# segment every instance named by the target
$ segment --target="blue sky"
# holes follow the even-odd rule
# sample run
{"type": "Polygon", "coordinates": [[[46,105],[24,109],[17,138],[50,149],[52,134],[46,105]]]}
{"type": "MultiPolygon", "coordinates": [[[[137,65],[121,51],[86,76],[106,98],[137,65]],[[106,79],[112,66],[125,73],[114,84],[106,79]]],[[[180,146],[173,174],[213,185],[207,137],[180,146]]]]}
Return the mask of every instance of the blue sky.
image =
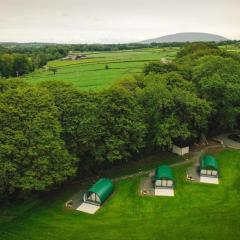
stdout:
{"type": "Polygon", "coordinates": [[[99,42],[108,43],[129,42],[142,40],[179,32],[204,32],[218,34],[231,39],[240,39],[240,0],[137,0],[123,0],[119,1],[113,0],[42,0],[0,0],[0,41],[7,41],[30,42],[34,41],[43,42],[84,43],[94,43],[99,42]]]}

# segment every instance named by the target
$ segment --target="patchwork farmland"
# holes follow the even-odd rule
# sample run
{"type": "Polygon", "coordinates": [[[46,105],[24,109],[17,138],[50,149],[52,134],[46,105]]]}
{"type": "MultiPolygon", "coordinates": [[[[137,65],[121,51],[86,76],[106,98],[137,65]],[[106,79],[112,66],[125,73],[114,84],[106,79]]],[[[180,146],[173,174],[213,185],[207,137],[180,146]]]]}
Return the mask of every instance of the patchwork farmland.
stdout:
{"type": "MultiPolygon", "coordinates": [[[[47,68],[44,68],[22,77],[28,81],[34,83],[38,83],[45,80],[61,80],[70,82],[84,90],[100,90],[105,88],[112,84],[115,81],[123,77],[129,76],[141,72],[144,65],[151,62],[169,59],[169,60],[173,59],[176,55],[178,48],[169,47],[167,48],[151,48],[135,50],[129,50],[105,52],[88,52],[84,53],[87,57],[86,59],[74,60],[58,60],[49,62],[47,68]],[[56,68],[57,70],[56,74],[49,70],[49,68],[56,68]]],[[[77,52],[73,53],[77,55],[77,52]]]]}

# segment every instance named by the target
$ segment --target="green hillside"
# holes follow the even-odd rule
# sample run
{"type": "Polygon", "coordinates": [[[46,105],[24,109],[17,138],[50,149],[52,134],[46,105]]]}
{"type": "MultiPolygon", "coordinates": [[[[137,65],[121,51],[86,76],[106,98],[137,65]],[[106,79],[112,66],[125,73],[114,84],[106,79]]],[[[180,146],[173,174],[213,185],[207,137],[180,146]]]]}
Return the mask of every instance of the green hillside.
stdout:
{"type": "Polygon", "coordinates": [[[133,50],[102,52],[90,52],[84,53],[89,58],[78,60],[61,60],[49,62],[48,67],[57,67],[57,72],[54,76],[54,73],[46,69],[41,69],[23,77],[22,78],[30,82],[35,83],[46,80],[62,80],[70,82],[83,89],[90,89],[99,90],[107,87],[119,78],[141,72],[144,65],[149,62],[154,61],[159,61],[162,59],[170,59],[174,58],[179,48],[149,48],[147,49],[133,50]],[[104,69],[107,64],[110,69],[104,69]]]}

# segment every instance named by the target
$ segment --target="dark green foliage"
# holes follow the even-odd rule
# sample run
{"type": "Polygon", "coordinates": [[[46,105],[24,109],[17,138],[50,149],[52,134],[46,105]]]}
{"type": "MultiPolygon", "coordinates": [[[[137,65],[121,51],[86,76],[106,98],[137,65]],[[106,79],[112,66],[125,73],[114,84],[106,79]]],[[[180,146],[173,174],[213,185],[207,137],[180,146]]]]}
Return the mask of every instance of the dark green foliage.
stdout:
{"type": "Polygon", "coordinates": [[[6,77],[13,76],[13,71],[14,57],[12,55],[8,54],[2,54],[4,55],[0,55],[0,73],[1,77],[6,77]]]}
{"type": "Polygon", "coordinates": [[[23,81],[19,79],[14,78],[12,79],[0,79],[0,94],[10,89],[15,89],[19,87],[19,88],[22,87],[26,87],[30,85],[24,81],[23,81]]]}
{"type": "Polygon", "coordinates": [[[197,65],[193,70],[193,81],[196,86],[198,94],[201,98],[204,98],[212,104],[213,110],[212,114],[211,119],[209,123],[211,130],[215,131],[227,129],[232,129],[237,126],[237,120],[240,115],[240,63],[231,58],[225,58],[218,56],[207,56],[200,59],[197,65]]]}
{"type": "Polygon", "coordinates": [[[48,88],[54,97],[60,112],[60,121],[62,125],[63,131],[62,135],[67,147],[71,153],[77,155],[81,160],[81,169],[87,169],[100,164],[102,162],[126,161],[140,150],[144,145],[144,138],[146,130],[144,120],[143,111],[135,98],[126,90],[122,88],[110,89],[101,93],[81,92],[72,87],[71,85],[58,82],[48,82],[43,84],[44,87],[48,88]]]}
{"type": "Polygon", "coordinates": [[[2,54],[4,55],[0,55],[0,75],[3,77],[18,76],[28,73],[33,70],[33,67],[30,61],[25,55],[19,54],[2,54]]]}
{"type": "Polygon", "coordinates": [[[0,95],[0,179],[0,189],[1,195],[10,193],[11,194],[17,191],[21,191],[44,190],[62,182],[74,174],[76,170],[75,165],[75,159],[68,154],[64,147],[64,142],[60,139],[61,127],[57,119],[58,113],[53,101],[49,94],[42,90],[32,87],[19,87],[14,89],[9,89],[0,95]]]}
{"type": "Polygon", "coordinates": [[[180,73],[176,72],[171,72],[163,74],[158,74],[152,73],[147,76],[142,76],[137,78],[137,83],[140,88],[144,88],[145,87],[150,83],[164,83],[169,90],[173,89],[174,88],[179,88],[184,89],[191,92],[194,91],[195,91],[195,87],[193,83],[184,79],[180,73]]]}
{"type": "Polygon", "coordinates": [[[70,152],[77,155],[79,157],[83,157],[82,161],[87,160],[86,165],[92,165],[91,161],[93,160],[92,158],[96,153],[99,149],[98,144],[101,144],[102,140],[102,134],[104,134],[104,130],[99,121],[100,120],[101,104],[101,99],[98,94],[94,94],[82,92],[76,89],[71,85],[60,82],[56,82],[50,81],[42,84],[42,86],[48,89],[55,99],[55,103],[59,110],[59,119],[61,123],[63,130],[62,136],[66,143],[66,145],[70,152]]]}
{"type": "Polygon", "coordinates": [[[144,114],[143,110],[131,93],[125,89],[121,88],[112,88],[103,93],[103,98],[101,110],[101,120],[105,127],[106,125],[106,131],[103,143],[107,148],[103,153],[103,157],[104,157],[109,161],[123,160],[127,160],[134,154],[138,153],[140,149],[144,147],[144,139],[146,131],[144,120],[144,114]]]}
{"type": "MultiPolygon", "coordinates": [[[[99,92],[83,92],[69,84],[63,82],[53,81],[45,82],[35,87],[16,79],[1,79],[0,85],[0,196],[8,196],[12,193],[37,190],[42,191],[62,182],[68,178],[73,176],[77,170],[80,177],[92,175],[102,168],[132,160],[143,150],[171,149],[173,142],[197,142],[203,134],[211,134],[223,130],[232,129],[240,125],[240,63],[238,54],[230,54],[209,43],[193,43],[185,46],[173,62],[159,63],[151,63],[144,68],[144,74],[130,77],[120,80],[109,89],[99,92]]],[[[2,76],[6,77],[23,74],[45,64],[48,59],[62,57],[70,48],[55,46],[42,46],[40,50],[28,49],[28,54],[23,54],[23,50],[19,48],[18,53],[6,52],[1,48],[0,67],[2,76]],[[45,49],[49,50],[49,56],[46,55],[45,49]]]]}
{"type": "Polygon", "coordinates": [[[161,63],[163,62],[156,63],[154,62],[149,64],[144,67],[143,72],[146,76],[147,75],[150,73],[157,73],[161,74],[166,73],[173,71],[177,71],[178,68],[177,67],[174,63],[161,63]]]}
{"type": "Polygon", "coordinates": [[[198,42],[200,43],[191,43],[186,45],[178,52],[177,56],[178,58],[182,58],[188,56],[195,55],[204,55],[208,54],[211,55],[216,52],[218,52],[220,51],[216,44],[214,43],[202,42],[198,42]]]}
{"type": "Polygon", "coordinates": [[[174,61],[178,66],[179,70],[179,71],[183,76],[186,79],[191,81],[192,79],[192,69],[197,63],[198,59],[204,56],[209,55],[219,55],[223,52],[213,43],[192,43],[187,45],[178,52],[177,57],[174,61]]]}
{"type": "Polygon", "coordinates": [[[239,101],[240,103],[240,67],[239,54],[235,53],[235,54],[220,50],[216,45],[209,43],[194,43],[185,46],[178,54],[178,55],[175,61],[178,66],[180,74],[186,79],[194,84],[198,96],[207,100],[210,104],[212,108],[211,115],[209,121],[209,133],[213,134],[219,131],[230,129],[237,127],[240,114],[239,101]]]}
{"type": "Polygon", "coordinates": [[[13,76],[20,76],[24,74],[26,74],[33,70],[32,65],[31,67],[31,63],[27,57],[23,55],[19,54],[15,54],[14,56],[13,71],[13,76]]]}
{"type": "MultiPolygon", "coordinates": [[[[58,59],[67,55],[69,50],[69,46],[57,46],[53,45],[49,46],[43,46],[39,48],[31,47],[26,47],[16,44],[18,45],[11,48],[0,48],[0,76],[5,78],[19,76],[26,74],[44,66],[50,60],[58,59]]],[[[54,75],[56,72],[54,70],[54,75]]]]}
{"type": "Polygon", "coordinates": [[[212,134],[222,130],[232,129],[239,126],[240,112],[240,86],[240,67],[238,59],[239,55],[226,52],[221,50],[214,43],[192,43],[185,46],[179,53],[177,58],[171,63],[152,63],[146,66],[144,70],[145,76],[137,77],[133,80],[125,80],[117,83],[130,90],[135,94],[137,92],[138,97],[146,112],[148,128],[148,134],[147,143],[154,147],[158,146],[167,148],[171,146],[172,142],[176,140],[180,142],[187,139],[193,140],[198,138],[203,134],[212,134]]]}
{"type": "Polygon", "coordinates": [[[198,98],[193,89],[194,89],[192,85],[175,73],[161,75],[157,74],[152,74],[144,78],[145,87],[137,91],[138,97],[146,112],[148,127],[148,142],[152,147],[170,148],[175,139],[180,139],[184,140],[189,139],[197,139],[201,134],[207,130],[207,121],[210,111],[210,106],[205,100],[198,98]]]}
{"type": "Polygon", "coordinates": [[[46,65],[49,59],[48,58],[46,55],[47,54],[41,53],[37,53],[33,55],[32,60],[33,64],[35,68],[40,68],[46,65]]]}

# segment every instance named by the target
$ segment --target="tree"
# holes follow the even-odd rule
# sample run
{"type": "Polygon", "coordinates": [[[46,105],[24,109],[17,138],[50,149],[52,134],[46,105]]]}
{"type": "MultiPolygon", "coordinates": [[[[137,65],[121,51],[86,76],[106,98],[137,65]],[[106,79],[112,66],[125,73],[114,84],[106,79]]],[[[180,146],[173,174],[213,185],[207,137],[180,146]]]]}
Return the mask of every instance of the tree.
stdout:
{"type": "Polygon", "coordinates": [[[75,159],[69,155],[64,146],[64,142],[60,139],[61,127],[57,119],[58,113],[53,101],[51,97],[44,91],[38,88],[32,87],[11,88],[0,95],[0,164],[1,168],[0,173],[0,188],[1,192],[7,194],[20,191],[44,190],[62,182],[75,174],[76,169],[75,164],[75,159]]]}
{"type": "Polygon", "coordinates": [[[31,63],[27,57],[21,54],[14,54],[13,71],[13,76],[20,76],[28,73],[32,71],[32,67],[31,63]]]}
{"type": "Polygon", "coordinates": [[[193,75],[193,80],[196,86],[198,94],[201,98],[204,98],[212,104],[213,110],[211,115],[211,119],[209,124],[212,131],[213,132],[226,129],[232,129],[237,126],[237,120],[240,114],[240,63],[230,58],[225,58],[218,56],[206,56],[198,60],[198,65],[194,68],[193,75]]]}
{"type": "Polygon", "coordinates": [[[143,87],[142,77],[137,75],[135,76],[130,76],[124,77],[114,82],[114,85],[113,83],[112,88],[123,88],[133,93],[135,92],[136,88],[141,87],[143,87]]]}
{"type": "MultiPolygon", "coordinates": [[[[208,103],[204,100],[198,98],[194,92],[190,92],[186,85],[180,85],[179,87],[177,82],[171,81],[168,75],[156,75],[152,74],[147,76],[148,80],[144,88],[137,90],[137,94],[140,101],[146,112],[147,119],[148,133],[147,141],[149,146],[154,149],[156,148],[167,149],[171,147],[174,140],[179,139],[183,140],[192,139],[194,140],[198,138],[201,133],[207,131],[207,121],[210,110],[208,103]]],[[[182,80],[183,84],[184,80],[182,80]]]]}
{"type": "Polygon", "coordinates": [[[215,53],[219,53],[220,51],[216,44],[211,42],[196,42],[192,43],[188,43],[177,53],[177,57],[180,58],[182,58],[186,56],[194,56],[199,55],[199,54],[203,56],[204,55],[212,55],[215,53]]]}
{"type": "Polygon", "coordinates": [[[59,70],[55,67],[49,67],[49,71],[53,72],[54,76],[57,72],[59,70]]]}
{"type": "Polygon", "coordinates": [[[21,54],[2,54],[4,55],[0,56],[0,72],[2,77],[6,77],[7,78],[13,76],[20,76],[24,74],[26,74],[33,70],[33,67],[30,61],[25,55],[21,54]]]}
{"type": "Polygon", "coordinates": [[[184,79],[180,73],[176,72],[167,72],[169,73],[160,74],[150,73],[149,75],[145,76],[139,76],[135,78],[137,83],[136,85],[141,88],[143,88],[149,85],[150,84],[157,83],[161,83],[165,84],[168,89],[171,90],[174,88],[181,88],[191,92],[193,91],[194,92],[195,91],[195,87],[193,83],[184,79]]]}
{"type": "Polygon", "coordinates": [[[12,78],[14,79],[0,79],[0,94],[3,93],[8,90],[13,89],[24,87],[26,87],[30,85],[27,82],[20,79],[12,78]]]}
{"type": "Polygon", "coordinates": [[[40,68],[46,65],[47,63],[47,56],[43,53],[39,53],[41,54],[36,54],[32,56],[32,61],[35,67],[36,68],[40,68]]]}
{"type": "Polygon", "coordinates": [[[176,64],[172,63],[164,63],[160,62],[156,63],[157,62],[153,62],[151,63],[150,63],[146,65],[145,66],[143,70],[143,72],[146,76],[147,75],[151,73],[167,73],[173,71],[177,71],[178,69],[176,64]]]}
{"type": "Polygon", "coordinates": [[[95,169],[103,163],[126,161],[140,150],[144,145],[144,138],[146,131],[144,120],[143,110],[128,90],[118,87],[100,93],[82,92],[67,84],[58,82],[49,82],[44,84],[51,92],[55,99],[55,102],[61,112],[60,119],[63,129],[63,137],[70,152],[76,154],[81,160],[80,165],[80,169],[95,169]]]}
{"type": "Polygon", "coordinates": [[[217,47],[215,43],[208,43],[200,42],[198,43],[190,43],[185,45],[178,53],[176,58],[173,62],[178,66],[179,73],[181,73],[184,78],[191,81],[193,72],[193,67],[196,66],[197,62],[201,57],[205,56],[218,55],[222,54],[222,51],[217,47]]]}
{"type": "Polygon", "coordinates": [[[2,77],[6,77],[7,78],[13,75],[13,69],[14,59],[12,55],[10,54],[2,54],[4,55],[0,56],[0,73],[2,77]]]}
{"type": "Polygon", "coordinates": [[[96,93],[81,92],[70,84],[58,81],[50,81],[42,84],[43,87],[47,88],[55,99],[55,103],[59,110],[59,119],[62,125],[63,131],[62,136],[69,151],[71,153],[77,156],[81,160],[79,163],[79,168],[82,174],[89,174],[89,168],[93,167],[99,160],[97,153],[102,146],[102,137],[105,132],[104,126],[100,124],[101,99],[100,95],[96,93]]]}
{"type": "Polygon", "coordinates": [[[137,153],[144,147],[145,143],[144,141],[146,133],[145,118],[144,110],[142,108],[135,97],[127,90],[119,87],[120,88],[112,88],[108,90],[103,93],[103,101],[101,104],[101,110],[100,114],[101,125],[105,126],[105,135],[103,141],[105,148],[103,152],[101,150],[102,160],[106,159],[111,162],[118,161],[125,161],[129,159],[132,155],[137,153]]]}

